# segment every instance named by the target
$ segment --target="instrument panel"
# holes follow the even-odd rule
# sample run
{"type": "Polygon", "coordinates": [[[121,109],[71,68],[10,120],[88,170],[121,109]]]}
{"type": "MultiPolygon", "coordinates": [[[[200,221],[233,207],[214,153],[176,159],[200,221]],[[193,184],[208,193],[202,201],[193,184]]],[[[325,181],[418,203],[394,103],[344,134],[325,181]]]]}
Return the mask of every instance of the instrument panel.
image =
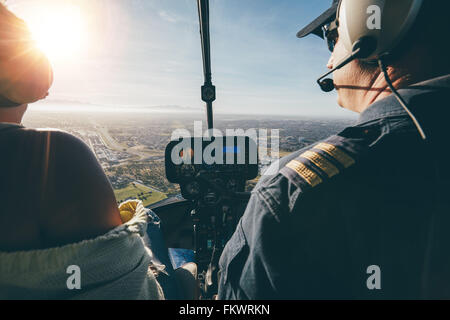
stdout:
{"type": "Polygon", "coordinates": [[[227,136],[223,137],[213,137],[209,138],[201,137],[189,137],[171,141],[166,148],[165,155],[166,178],[171,182],[180,184],[181,190],[183,197],[190,200],[195,200],[218,192],[216,190],[225,189],[230,192],[240,192],[245,190],[245,181],[253,179],[258,176],[258,153],[257,146],[254,140],[247,136],[227,136]]]}

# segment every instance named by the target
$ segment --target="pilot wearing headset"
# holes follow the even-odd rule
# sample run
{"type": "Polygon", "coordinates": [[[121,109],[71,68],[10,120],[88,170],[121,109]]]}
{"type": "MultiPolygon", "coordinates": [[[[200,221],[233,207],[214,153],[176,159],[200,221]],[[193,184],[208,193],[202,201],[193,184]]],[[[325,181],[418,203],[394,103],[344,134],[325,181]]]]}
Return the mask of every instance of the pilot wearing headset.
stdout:
{"type": "Polygon", "coordinates": [[[449,26],[450,2],[445,0],[334,0],[331,8],[298,33],[299,39],[312,33],[326,39],[332,54],[327,66],[331,71],[317,81],[324,92],[337,89],[339,106],[360,113],[359,122],[337,134],[294,153],[275,164],[280,168],[275,175],[263,177],[253,191],[249,204],[235,232],[225,248],[220,260],[219,299],[409,299],[450,298],[450,172],[448,164],[450,133],[449,129],[450,65],[447,52],[449,26]],[[334,79],[321,80],[330,73],[334,73],[334,79]]]}

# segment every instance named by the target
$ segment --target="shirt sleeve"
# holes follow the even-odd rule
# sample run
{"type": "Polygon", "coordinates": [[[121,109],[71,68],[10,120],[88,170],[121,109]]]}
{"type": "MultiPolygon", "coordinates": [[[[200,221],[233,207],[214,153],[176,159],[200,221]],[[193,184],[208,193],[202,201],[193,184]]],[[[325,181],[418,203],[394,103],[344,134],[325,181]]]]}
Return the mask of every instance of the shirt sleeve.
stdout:
{"type": "MultiPolygon", "coordinates": [[[[219,299],[255,300],[276,299],[283,299],[283,293],[290,291],[287,287],[290,283],[281,276],[290,273],[289,269],[289,237],[291,233],[286,219],[279,219],[287,209],[282,203],[274,200],[273,193],[265,189],[254,191],[243,216],[239,223],[235,232],[225,248],[219,263],[221,274],[219,285],[219,299]]],[[[278,184],[272,190],[278,193],[282,192],[283,187],[278,184]]]]}

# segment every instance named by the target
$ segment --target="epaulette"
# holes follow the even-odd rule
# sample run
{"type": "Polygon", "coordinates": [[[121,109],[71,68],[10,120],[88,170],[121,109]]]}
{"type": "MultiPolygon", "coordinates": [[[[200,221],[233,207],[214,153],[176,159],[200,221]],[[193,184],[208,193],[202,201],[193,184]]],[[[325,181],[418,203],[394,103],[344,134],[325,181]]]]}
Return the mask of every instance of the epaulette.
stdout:
{"type": "Polygon", "coordinates": [[[330,138],[314,145],[295,159],[289,162],[285,167],[280,170],[280,173],[297,186],[303,191],[313,188],[338,175],[348,168],[354,166],[364,149],[361,144],[357,143],[339,136],[334,136],[330,138]]]}

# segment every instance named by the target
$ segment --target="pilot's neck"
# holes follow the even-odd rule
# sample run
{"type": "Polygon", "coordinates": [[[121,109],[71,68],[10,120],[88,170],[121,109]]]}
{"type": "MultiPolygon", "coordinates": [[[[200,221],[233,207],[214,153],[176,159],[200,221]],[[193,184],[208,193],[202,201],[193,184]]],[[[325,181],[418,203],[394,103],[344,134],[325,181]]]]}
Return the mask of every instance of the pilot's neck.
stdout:
{"type": "MultiPolygon", "coordinates": [[[[359,105],[366,107],[357,111],[360,113],[376,102],[381,100],[391,95],[392,93],[386,81],[383,73],[379,73],[372,83],[371,90],[367,90],[363,98],[364,102],[359,105]]],[[[397,75],[393,73],[390,69],[388,72],[394,88],[399,89],[405,88],[414,83],[413,78],[409,74],[403,75],[397,75]]]]}
{"type": "Polygon", "coordinates": [[[4,108],[0,107],[0,123],[9,123],[16,124],[20,125],[22,122],[24,114],[27,109],[28,105],[24,104],[16,107],[8,108],[4,108]]]}

